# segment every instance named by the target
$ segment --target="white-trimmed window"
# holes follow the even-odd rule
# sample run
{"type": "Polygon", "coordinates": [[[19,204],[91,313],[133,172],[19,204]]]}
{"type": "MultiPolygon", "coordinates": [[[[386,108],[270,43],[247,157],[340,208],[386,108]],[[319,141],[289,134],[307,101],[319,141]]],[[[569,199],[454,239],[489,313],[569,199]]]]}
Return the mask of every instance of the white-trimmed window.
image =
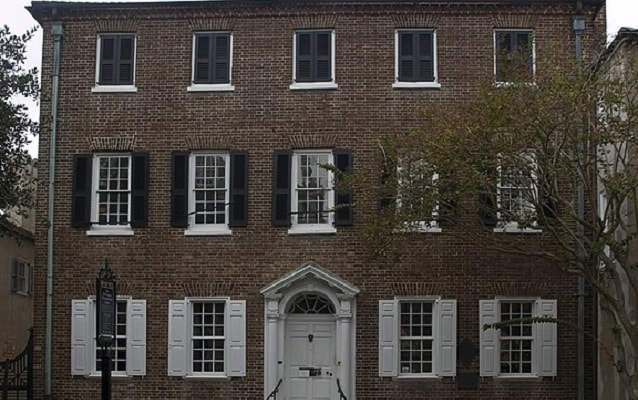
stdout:
{"type": "MultiPolygon", "coordinates": [[[[114,342],[112,348],[112,375],[117,376],[140,376],[146,374],[146,300],[137,300],[122,296],[118,296],[116,311],[116,326],[114,342]]],[[[72,357],[71,362],[72,374],[87,376],[101,374],[101,363],[102,351],[96,337],[96,306],[94,297],[86,300],[72,300],[71,349],[72,357]]]]}
{"type": "Polygon", "coordinates": [[[244,300],[232,300],[225,298],[189,298],[182,300],[169,300],[168,374],[171,376],[221,378],[236,376],[245,376],[246,338],[246,304],[244,300]]]}
{"type": "Polygon", "coordinates": [[[433,377],[456,376],[456,300],[447,300],[431,297],[415,297],[413,298],[396,298],[392,300],[380,300],[379,305],[379,375],[393,377],[433,377]]]}
{"type": "Polygon", "coordinates": [[[494,31],[494,71],[496,83],[509,83],[515,81],[533,82],[535,74],[535,48],[534,31],[526,29],[498,29],[494,31]]]}
{"type": "Polygon", "coordinates": [[[96,76],[93,92],[136,92],[135,82],[136,35],[131,33],[109,33],[109,34],[99,34],[97,41],[96,76]]]}
{"type": "Polygon", "coordinates": [[[504,162],[497,167],[497,219],[501,222],[497,230],[514,231],[537,231],[537,218],[536,203],[538,202],[537,169],[536,157],[532,154],[520,155],[511,166],[504,162]]]}
{"type": "Polygon", "coordinates": [[[26,295],[31,295],[33,292],[33,268],[32,264],[19,258],[11,258],[11,292],[26,295]]]}
{"type": "Polygon", "coordinates": [[[395,81],[392,87],[399,88],[440,88],[437,76],[437,70],[436,31],[429,29],[399,29],[395,31],[395,81]]]}
{"type": "Polygon", "coordinates": [[[533,318],[545,317],[552,318],[557,318],[557,301],[537,298],[501,298],[493,300],[479,300],[480,314],[480,376],[528,377],[533,376],[556,376],[557,342],[557,330],[556,323],[548,322],[535,322],[533,318]],[[513,321],[504,325],[499,329],[490,328],[485,330],[483,326],[513,321]]]}
{"type": "Polygon", "coordinates": [[[335,81],[335,34],[334,30],[299,30],[294,33],[293,38],[293,82],[289,89],[336,89],[337,85],[335,81]]]}
{"type": "Polygon", "coordinates": [[[191,84],[188,88],[189,91],[231,91],[235,89],[232,83],[232,54],[233,36],[231,32],[220,31],[218,32],[194,32],[193,39],[192,74],[191,84]]]}
{"type": "Polygon", "coordinates": [[[397,195],[396,204],[398,212],[406,216],[412,217],[410,221],[404,223],[404,227],[406,231],[429,232],[441,232],[438,222],[439,212],[439,204],[435,201],[437,188],[438,174],[434,173],[430,174],[424,174],[423,171],[427,164],[422,160],[401,159],[397,166],[397,195]]]}
{"type": "Polygon", "coordinates": [[[190,168],[189,190],[191,194],[189,198],[189,210],[193,210],[189,214],[189,230],[196,231],[206,231],[222,233],[229,233],[228,223],[230,198],[229,197],[230,165],[230,157],[228,153],[210,153],[191,153],[190,158],[190,168]]]}
{"type": "Polygon", "coordinates": [[[321,151],[320,150],[294,152],[292,159],[292,177],[293,187],[291,199],[291,231],[334,231],[333,223],[334,217],[333,207],[334,203],[333,183],[334,179],[333,172],[324,166],[333,165],[333,154],[331,150],[321,151]]]}
{"type": "Polygon", "coordinates": [[[102,226],[129,226],[131,206],[131,154],[105,154],[95,156],[95,164],[93,182],[95,182],[93,204],[95,204],[92,220],[102,226]]]}

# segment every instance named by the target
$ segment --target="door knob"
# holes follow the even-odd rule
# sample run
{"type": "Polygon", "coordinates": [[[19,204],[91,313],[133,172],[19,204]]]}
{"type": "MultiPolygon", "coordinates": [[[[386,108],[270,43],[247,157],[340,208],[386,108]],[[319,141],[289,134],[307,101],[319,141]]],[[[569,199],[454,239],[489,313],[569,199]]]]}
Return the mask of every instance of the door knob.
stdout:
{"type": "Polygon", "coordinates": [[[313,341],[314,336],[313,334],[309,334],[308,336],[308,340],[311,344],[313,341]]]}

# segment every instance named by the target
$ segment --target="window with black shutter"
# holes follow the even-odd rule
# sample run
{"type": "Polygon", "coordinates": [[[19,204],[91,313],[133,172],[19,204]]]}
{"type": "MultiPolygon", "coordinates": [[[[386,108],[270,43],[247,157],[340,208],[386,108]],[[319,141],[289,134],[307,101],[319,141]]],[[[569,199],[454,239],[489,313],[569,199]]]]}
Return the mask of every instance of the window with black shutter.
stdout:
{"type": "Polygon", "coordinates": [[[231,34],[228,32],[209,32],[205,33],[195,33],[194,40],[193,75],[192,80],[194,84],[229,84],[231,79],[230,71],[231,59],[231,34]]]}
{"type": "Polygon", "coordinates": [[[434,31],[414,30],[399,30],[397,33],[397,41],[398,45],[397,54],[397,80],[401,82],[415,83],[418,82],[432,82],[436,81],[435,70],[435,54],[434,31]]]}
{"type": "Polygon", "coordinates": [[[135,35],[131,34],[109,34],[100,36],[99,57],[99,67],[97,83],[100,85],[134,85],[134,79],[135,41],[135,35]]]}
{"type": "Polygon", "coordinates": [[[295,34],[295,82],[303,83],[312,82],[332,82],[334,79],[332,75],[333,59],[332,54],[333,36],[331,31],[297,31],[295,34]]]}
{"type": "Polygon", "coordinates": [[[533,31],[529,30],[497,30],[495,33],[495,74],[497,83],[498,82],[532,81],[534,76],[534,48],[533,31]]]}

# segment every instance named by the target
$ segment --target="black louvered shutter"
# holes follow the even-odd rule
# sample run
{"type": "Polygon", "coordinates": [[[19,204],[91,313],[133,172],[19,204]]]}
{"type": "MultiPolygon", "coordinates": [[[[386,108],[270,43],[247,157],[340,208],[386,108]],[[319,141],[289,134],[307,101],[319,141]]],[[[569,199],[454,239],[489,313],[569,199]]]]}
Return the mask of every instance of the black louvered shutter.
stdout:
{"type": "Polygon", "coordinates": [[[497,214],[496,197],[495,193],[488,189],[484,189],[479,192],[479,217],[482,223],[485,227],[492,228],[496,227],[498,222],[497,214]]]}
{"type": "MultiPolygon", "coordinates": [[[[353,224],[352,191],[350,188],[340,188],[335,191],[335,217],[334,221],[335,226],[347,226],[353,224]]],[[[338,170],[343,173],[347,173],[351,171],[352,167],[352,155],[350,149],[335,149],[333,153],[335,165],[338,170]]]]}
{"type": "Polygon", "coordinates": [[[312,50],[312,36],[310,32],[297,32],[296,49],[296,82],[308,82],[312,81],[312,65],[313,61],[312,50]]]}
{"type": "Polygon", "coordinates": [[[148,203],[149,181],[149,158],[147,153],[133,153],[132,158],[132,173],[131,214],[131,226],[135,228],[146,227],[148,222],[148,203]]]}
{"type": "Polygon", "coordinates": [[[214,43],[214,49],[213,54],[214,58],[213,81],[212,83],[218,84],[229,83],[230,46],[230,36],[227,32],[213,35],[214,43]]]}
{"type": "Polygon", "coordinates": [[[332,66],[331,65],[331,32],[314,32],[315,62],[315,66],[314,81],[321,82],[329,82],[332,80],[331,71],[332,66]]]}
{"type": "Polygon", "coordinates": [[[414,42],[415,38],[413,32],[399,32],[399,48],[398,52],[399,60],[399,81],[408,82],[415,82],[414,69],[415,61],[414,49],[415,45],[414,42]]]}
{"type": "Polygon", "coordinates": [[[118,36],[116,41],[117,45],[117,58],[116,62],[117,68],[117,73],[116,84],[123,85],[129,85],[133,84],[134,68],[134,63],[135,41],[134,36],[130,35],[125,36],[118,36]]]}
{"type": "Polygon", "coordinates": [[[415,52],[418,56],[417,69],[415,72],[416,81],[423,82],[430,82],[434,81],[434,60],[433,37],[433,32],[419,32],[416,36],[418,37],[417,44],[417,48],[415,52]]]}
{"type": "Polygon", "coordinates": [[[388,156],[382,148],[382,159],[383,163],[381,167],[381,175],[379,179],[380,191],[379,190],[378,211],[380,212],[389,207],[396,207],[396,202],[397,190],[396,186],[397,180],[397,168],[396,161],[388,156]]]}
{"type": "Polygon", "coordinates": [[[291,161],[292,153],[289,151],[276,151],[274,157],[273,186],[272,215],[272,222],[274,226],[290,226],[291,222],[290,214],[291,198],[291,161]]]}
{"type": "Polygon", "coordinates": [[[90,227],[91,205],[92,171],[92,160],[93,156],[90,154],[79,154],[74,156],[74,164],[73,169],[74,173],[73,178],[72,205],[72,216],[71,223],[74,228],[86,228],[90,227]]]}
{"type": "Polygon", "coordinates": [[[247,226],[248,196],[248,153],[245,151],[231,151],[230,156],[230,208],[229,227],[243,227],[247,226]]]}
{"type": "Polygon", "coordinates": [[[106,85],[110,85],[115,84],[116,52],[116,37],[112,36],[102,36],[100,39],[100,65],[99,84],[106,85]]]}
{"type": "Polygon", "coordinates": [[[171,195],[171,227],[187,228],[188,224],[188,166],[189,152],[173,152],[171,166],[172,172],[171,195]]]}
{"type": "Polygon", "coordinates": [[[211,79],[210,72],[210,60],[211,56],[210,52],[211,44],[211,38],[209,34],[196,34],[195,39],[195,60],[194,83],[201,84],[210,83],[211,79]]]}
{"type": "Polygon", "coordinates": [[[20,261],[16,258],[11,258],[11,277],[10,290],[11,292],[15,292],[19,290],[20,289],[19,284],[19,273],[20,261]]]}

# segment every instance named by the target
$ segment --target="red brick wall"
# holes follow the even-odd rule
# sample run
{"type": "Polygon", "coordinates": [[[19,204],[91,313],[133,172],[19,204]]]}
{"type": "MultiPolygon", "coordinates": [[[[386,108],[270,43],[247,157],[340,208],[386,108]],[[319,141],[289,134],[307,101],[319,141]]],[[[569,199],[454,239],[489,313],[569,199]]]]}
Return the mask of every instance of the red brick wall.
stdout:
{"type": "MultiPolygon", "coordinates": [[[[375,171],[379,137],[420,126],[422,106],[433,103],[447,105],[475,92],[477,82],[493,73],[493,28],[534,27],[539,57],[554,43],[563,43],[572,52],[571,6],[351,6],[259,3],[177,10],[156,8],[112,12],[61,12],[55,17],[64,22],[55,182],[53,316],[53,396],[57,399],[99,398],[100,380],[70,376],[70,342],[71,300],[88,297],[97,271],[107,257],[121,284],[120,293],[147,300],[147,376],[114,381],[113,399],[263,399],[263,299],[258,290],[307,261],[312,261],[358,286],[356,325],[357,351],[357,399],[572,399],[576,391],[576,334],[559,328],[558,376],[553,380],[482,380],[478,390],[458,390],[453,379],[402,381],[378,378],[378,300],[401,294],[429,294],[458,299],[458,341],[468,339],[478,348],[478,300],[501,295],[531,295],[558,299],[559,318],[576,322],[576,280],[532,259],[503,255],[474,240],[481,229],[477,218],[454,225],[440,234],[406,235],[406,251],[400,261],[370,260],[363,242],[364,220],[376,210],[376,199],[356,192],[355,224],[329,236],[288,236],[287,229],[271,227],[272,158],[274,150],[291,148],[296,140],[352,149],[355,170],[375,171]],[[170,228],[170,151],[187,149],[186,137],[209,136],[249,152],[249,219],[247,228],[234,228],[232,237],[187,237],[182,229],[170,228]],[[135,136],[135,150],[150,153],[149,224],[130,237],[88,237],[83,229],[71,229],[72,154],[92,152],[88,138],[135,136]],[[208,281],[224,292],[212,293],[247,300],[247,376],[226,381],[194,382],[167,376],[167,300],[184,298],[186,286],[208,281]],[[232,26],[234,42],[233,92],[189,93],[193,26],[188,21],[213,19],[232,26]],[[136,93],[93,93],[97,32],[120,24],[107,21],[124,18],[137,34],[136,93]],[[292,37],[295,27],[335,28],[336,34],[336,90],[292,91],[292,37]],[[394,71],[394,32],[397,27],[436,28],[440,90],[393,90],[394,71]]],[[[36,339],[36,398],[43,397],[46,240],[46,226],[43,221],[37,228],[36,339]]],[[[45,18],[43,81],[46,96],[42,103],[43,123],[50,114],[52,47],[49,19],[45,18]]],[[[47,183],[50,129],[44,123],[40,144],[40,178],[47,183]]],[[[46,216],[47,184],[40,184],[38,215],[46,216]]],[[[590,356],[587,369],[588,399],[593,397],[594,366],[590,356]]],[[[457,364],[457,372],[478,372],[478,355],[470,365],[457,364]]],[[[543,234],[528,237],[540,246],[552,245],[543,234]]]]}

